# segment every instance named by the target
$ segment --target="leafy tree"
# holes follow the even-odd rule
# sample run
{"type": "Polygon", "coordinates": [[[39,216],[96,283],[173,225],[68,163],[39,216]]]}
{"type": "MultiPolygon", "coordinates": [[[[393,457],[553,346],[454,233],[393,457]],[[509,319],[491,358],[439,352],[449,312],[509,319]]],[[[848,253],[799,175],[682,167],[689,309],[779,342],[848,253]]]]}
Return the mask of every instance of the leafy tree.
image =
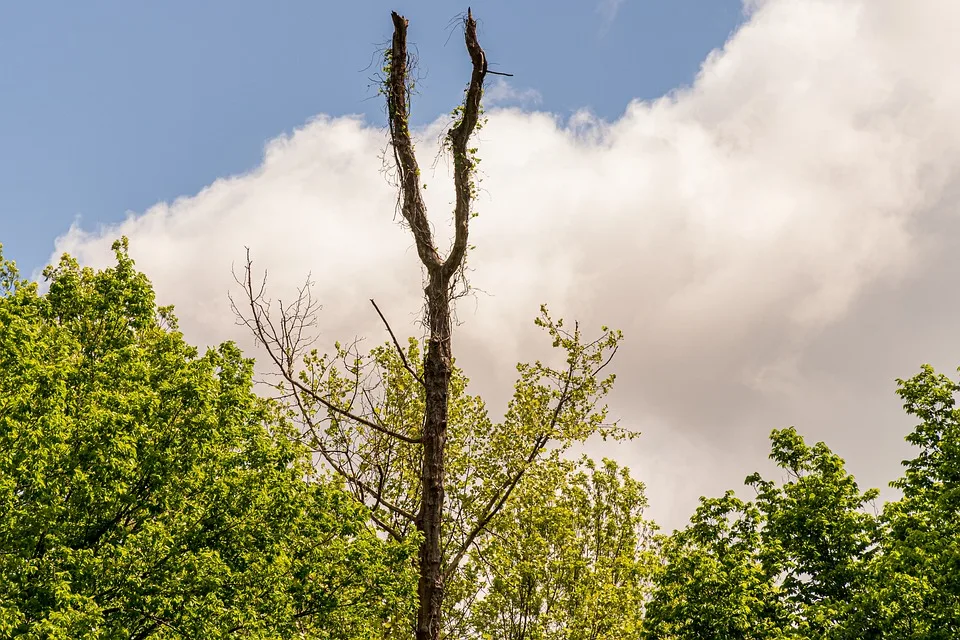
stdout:
{"type": "Polygon", "coordinates": [[[157,308],[149,280],[135,270],[125,240],[114,245],[117,266],[98,272],[80,266],[68,256],[46,271],[48,292],[20,279],[13,265],[0,259],[0,637],[41,638],[369,638],[393,622],[406,619],[414,598],[409,545],[381,541],[367,526],[366,510],[336,485],[312,474],[306,451],[291,438],[291,427],[277,406],[252,393],[252,364],[229,342],[202,355],[184,342],[170,308],[157,308]]]}
{"type": "Polygon", "coordinates": [[[859,612],[854,604],[870,588],[869,567],[878,542],[876,520],[863,508],[877,496],[876,489],[861,493],[853,477],[845,471],[842,459],[820,442],[810,448],[793,428],[773,431],[771,457],[789,478],[779,485],[754,473],[745,480],[757,490],[757,500],[745,503],[730,492],[720,499],[703,499],[689,527],[664,541],[664,567],[656,580],[656,589],[648,610],[645,635],[649,638],[846,638],[859,612]]]}
{"type": "Polygon", "coordinates": [[[450,637],[526,640],[555,639],[573,640],[630,638],[638,635],[654,560],[650,545],[653,527],[643,516],[646,501],[643,485],[609,459],[599,465],[584,457],[579,463],[557,459],[536,467],[498,518],[451,588],[451,596],[458,596],[450,618],[463,622],[451,629],[450,637]]]}
{"type": "Polygon", "coordinates": [[[781,590],[765,569],[758,556],[762,542],[760,532],[762,515],[756,505],[740,500],[730,491],[720,498],[703,498],[689,526],[661,541],[663,566],[655,577],[653,594],[646,608],[643,637],[653,640],[729,640],[741,639],[770,640],[791,637],[785,632],[794,622],[784,602],[781,590]]]}
{"type": "Polygon", "coordinates": [[[910,380],[898,380],[900,395],[907,413],[921,421],[905,439],[920,450],[915,457],[904,462],[905,475],[891,484],[903,492],[902,500],[886,504],[882,517],[883,533],[881,551],[871,569],[873,588],[862,599],[863,620],[858,621],[861,629],[870,629],[875,637],[917,640],[945,640],[960,637],[960,415],[955,398],[960,385],[927,365],[910,380]]]}
{"type": "Polygon", "coordinates": [[[850,604],[866,587],[866,566],[875,551],[878,536],[875,517],[864,509],[879,495],[875,488],[861,493],[853,476],[845,471],[843,460],[821,442],[809,448],[795,429],[773,431],[771,457],[790,478],[781,487],[754,474],[745,480],[758,491],[756,503],[763,517],[762,541],[759,556],[768,574],[776,578],[788,607],[796,616],[798,629],[802,636],[827,638],[840,634],[852,612],[850,604]]]}

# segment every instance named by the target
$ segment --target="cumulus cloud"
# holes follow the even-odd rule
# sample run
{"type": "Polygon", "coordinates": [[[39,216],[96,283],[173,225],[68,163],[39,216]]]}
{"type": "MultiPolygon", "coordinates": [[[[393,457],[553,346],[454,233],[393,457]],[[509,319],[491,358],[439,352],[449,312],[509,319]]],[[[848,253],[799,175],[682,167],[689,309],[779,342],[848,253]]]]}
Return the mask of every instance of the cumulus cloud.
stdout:
{"type": "MultiPolygon", "coordinates": [[[[500,402],[510,390],[513,362],[545,354],[531,320],[541,302],[588,327],[606,323],[623,329],[628,340],[619,357],[614,413],[646,434],[628,447],[590,449],[628,462],[649,485],[654,513],[669,526],[681,524],[698,496],[736,486],[764,460],[768,430],[792,424],[836,447],[867,485],[896,477],[907,424],[900,416],[891,380],[930,360],[949,365],[959,356],[953,335],[960,313],[950,294],[960,236],[951,201],[960,184],[960,84],[951,73],[960,52],[960,4],[944,0],[749,0],[749,18],[724,46],[707,57],[693,86],[654,101],[630,103],[616,121],[603,122],[584,111],[568,119],[514,107],[493,109],[480,138],[482,190],[472,231],[471,282],[481,292],[459,303],[455,350],[480,391],[500,402]]],[[[115,226],[94,231],[73,227],[56,245],[90,264],[106,264],[110,240],[125,233],[140,267],[152,276],[162,301],[175,303],[187,336],[199,344],[244,337],[234,325],[226,295],[232,289],[231,267],[242,263],[246,245],[281,297],[311,272],[322,303],[322,340],[366,336],[372,345],[386,338],[367,300],[375,297],[399,333],[419,334],[420,272],[410,237],[394,220],[395,195],[382,171],[383,129],[355,118],[322,116],[267,145],[262,165],[250,173],[217,181],[196,195],[156,206],[115,226]]],[[[433,223],[448,237],[452,195],[448,166],[442,159],[424,175],[433,223]]],[[[429,169],[443,121],[421,131],[421,164],[429,169]]]]}

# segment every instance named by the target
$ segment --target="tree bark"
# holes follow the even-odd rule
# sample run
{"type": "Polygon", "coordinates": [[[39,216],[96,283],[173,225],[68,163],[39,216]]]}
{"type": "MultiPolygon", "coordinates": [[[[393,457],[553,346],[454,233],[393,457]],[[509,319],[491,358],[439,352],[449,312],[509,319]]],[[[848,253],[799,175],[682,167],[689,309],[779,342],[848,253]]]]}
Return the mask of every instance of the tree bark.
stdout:
{"type": "Polygon", "coordinates": [[[444,504],[444,455],[447,436],[448,398],[452,359],[449,281],[439,270],[434,270],[425,289],[427,301],[430,336],[425,356],[424,377],[426,398],[423,438],[422,499],[417,525],[423,536],[420,552],[420,572],[418,588],[419,604],[416,640],[436,640],[440,637],[442,604],[444,595],[443,562],[441,546],[442,534],[442,516],[444,504]]]}

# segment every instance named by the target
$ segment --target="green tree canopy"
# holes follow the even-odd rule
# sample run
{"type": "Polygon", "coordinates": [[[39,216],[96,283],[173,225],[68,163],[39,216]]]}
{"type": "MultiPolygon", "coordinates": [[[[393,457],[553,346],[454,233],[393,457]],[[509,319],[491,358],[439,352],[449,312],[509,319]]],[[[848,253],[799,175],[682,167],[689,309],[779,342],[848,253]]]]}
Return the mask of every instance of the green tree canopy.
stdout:
{"type": "Polygon", "coordinates": [[[157,308],[150,281],[135,269],[124,240],[115,244],[116,266],[102,271],[81,268],[69,256],[45,271],[49,290],[20,279],[13,265],[0,259],[0,637],[47,638],[377,638],[384,627],[409,617],[415,599],[410,544],[382,541],[368,528],[366,511],[336,485],[314,474],[307,452],[297,444],[280,409],[252,393],[252,363],[230,342],[201,354],[184,342],[170,308],[157,308]]]}
{"type": "Polygon", "coordinates": [[[858,611],[854,603],[868,587],[868,567],[877,545],[876,519],[863,508],[878,495],[875,489],[861,493],[853,477],[845,471],[843,460],[822,443],[809,447],[793,428],[773,431],[771,457],[787,478],[779,484],[752,473],[745,481],[757,490],[756,501],[744,502],[729,491],[721,498],[703,499],[689,526],[663,541],[664,567],[657,577],[656,588],[645,621],[646,637],[666,640],[747,638],[846,638],[858,611]]]}
{"type": "Polygon", "coordinates": [[[916,457],[904,462],[905,475],[891,484],[903,492],[901,500],[886,504],[883,512],[881,550],[871,568],[873,588],[862,597],[860,628],[869,630],[873,637],[913,640],[945,640],[960,637],[960,413],[955,404],[960,385],[927,365],[912,379],[897,381],[906,412],[920,421],[906,439],[918,449],[916,457]]]}
{"type": "Polygon", "coordinates": [[[638,637],[655,561],[651,543],[654,527],[643,515],[647,505],[643,484],[630,477],[628,470],[605,458],[599,465],[585,456],[580,461],[552,460],[537,466],[519,487],[507,508],[491,524],[490,535],[483,537],[451,588],[453,630],[451,636],[466,638],[501,638],[507,640],[615,640],[638,637]]]}

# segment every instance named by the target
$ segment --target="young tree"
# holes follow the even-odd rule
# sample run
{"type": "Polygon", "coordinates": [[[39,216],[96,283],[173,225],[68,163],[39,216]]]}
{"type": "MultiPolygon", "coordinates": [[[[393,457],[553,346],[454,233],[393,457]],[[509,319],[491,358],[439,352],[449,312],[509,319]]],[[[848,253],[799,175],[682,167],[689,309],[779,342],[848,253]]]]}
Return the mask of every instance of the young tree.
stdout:
{"type": "Polygon", "coordinates": [[[802,636],[826,638],[842,637],[848,618],[854,613],[850,604],[867,588],[866,569],[876,550],[878,535],[876,519],[866,508],[878,495],[876,488],[861,492],[853,476],[846,471],[843,460],[823,443],[808,446],[794,428],[773,431],[771,457],[786,474],[788,480],[779,486],[755,473],[745,480],[757,490],[756,504],[763,516],[762,541],[758,556],[769,575],[774,576],[790,609],[796,616],[802,636]]]}
{"type": "Polygon", "coordinates": [[[393,40],[385,56],[383,91],[386,97],[390,137],[398,180],[400,212],[411,233],[425,273],[425,348],[414,341],[404,350],[384,319],[394,344],[363,356],[353,347],[338,346],[332,358],[307,349],[316,310],[307,287],[292,305],[282,306],[275,318],[262,286],[255,286],[249,257],[242,282],[248,300],[245,311],[237,311],[255,334],[284,380],[280,387],[301,426],[301,433],[323,463],[340,475],[369,509],[370,517],[388,535],[405,541],[415,530],[420,537],[418,594],[419,604],[415,625],[417,640],[437,640],[442,633],[445,586],[486,534],[494,518],[501,512],[529,469],[547,456],[558,456],[572,444],[599,432],[609,435],[621,433],[605,423],[606,409],[597,405],[613,384],[613,376],[599,377],[618,346],[621,333],[603,328],[599,338],[585,342],[577,326],[569,331],[543,309],[537,321],[564,356],[564,365],[555,368],[539,362],[521,365],[514,395],[501,422],[492,423],[481,400],[465,394],[466,379],[454,369],[451,336],[451,305],[463,277],[474,194],[475,149],[469,143],[480,122],[483,85],[488,71],[486,57],[477,40],[477,24],[469,9],[464,21],[465,44],[473,66],[465,97],[444,140],[452,155],[455,191],[454,240],[445,257],[437,249],[421,191],[420,172],[409,127],[410,61],[407,50],[407,19],[393,12],[393,40]]]}
{"type": "Polygon", "coordinates": [[[135,270],[124,241],[115,245],[117,266],[103,271],[83,270],[68,256],[46,271],[48,293],[19,278],[13,265],[0,259],[0,637],[35,638],[368,638],[393,622],[404,621],[414,600],[410,545],[382,541],[368,528],[365,510],[336,484],[311,476],[308,453],[290,437],[291,426],[275,405],[252,393],[252,364],[229,342],[202,355],[184,342],[170,308],[157,308],[149,280],[135,270]]]}

